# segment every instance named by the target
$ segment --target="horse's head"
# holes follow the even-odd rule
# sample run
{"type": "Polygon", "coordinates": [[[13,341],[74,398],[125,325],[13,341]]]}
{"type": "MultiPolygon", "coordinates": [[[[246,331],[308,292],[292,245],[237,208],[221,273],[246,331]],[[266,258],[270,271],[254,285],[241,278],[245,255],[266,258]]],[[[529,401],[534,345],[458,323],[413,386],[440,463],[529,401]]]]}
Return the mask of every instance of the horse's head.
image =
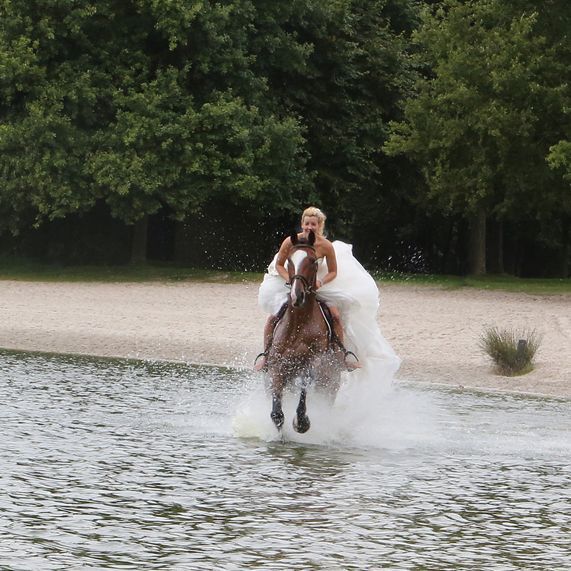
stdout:
{"type": "Polygon", "coordinates": [[[308,238],[298,238],[297,233],[292,233],[290,237],[292,244],[288,259],[288,263],[289,283],[291,287],[290,297],[293,307],[303,307],[309,296],[315,294],[315,284],[317,272],[317,258],[314,246],[315,240],[315,234],[310,230],[308,238]]]}

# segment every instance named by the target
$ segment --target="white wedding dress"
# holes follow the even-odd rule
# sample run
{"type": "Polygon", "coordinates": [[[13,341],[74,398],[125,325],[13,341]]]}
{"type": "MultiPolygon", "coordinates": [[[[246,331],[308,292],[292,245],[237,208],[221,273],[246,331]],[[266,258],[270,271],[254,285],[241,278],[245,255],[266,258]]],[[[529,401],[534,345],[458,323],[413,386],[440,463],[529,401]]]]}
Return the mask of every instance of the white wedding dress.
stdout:
{"type": "MultiPolygon", "coordinates": [[[[382,334],[377,322],[377,315],[379,308],[379,292],[375,281],[353,255],[351,245],[340,241],[333,241],[337,262],[337,275],[335,279],[321,287],[317,294],[317,298],[339,309],[345,335],[344,344],[357,355],[363,367],[362,371],[387,380],[391,379],[400,366],[400,360],[382,334]]],[[[258,300],[260,306],[268,313],[275,314],[286,301],[289,291],[285,286],[283,279],[276,270],[277,253],[266,273],[259,289],[258,300]]],[[[326,261],[319,259],[318,278],[323,278],[328,272],[326,261]]],[[[351,375],[359,373],[360,369],[351,375]]]]}

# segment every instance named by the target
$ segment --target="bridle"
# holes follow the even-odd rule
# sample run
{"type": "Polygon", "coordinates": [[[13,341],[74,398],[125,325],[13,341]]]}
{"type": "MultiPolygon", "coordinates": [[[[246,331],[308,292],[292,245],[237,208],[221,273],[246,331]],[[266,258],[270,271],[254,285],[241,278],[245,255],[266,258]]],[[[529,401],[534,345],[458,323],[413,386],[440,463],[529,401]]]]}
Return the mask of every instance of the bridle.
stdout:
{"type": "MultiPolygon", "coordinates": [[[[295,280],[299,280],[303,285],[303,290],[304,294],[314,294],[316,290],[315,290],[314,286],[315,280],[317,273],[316,271],[313,278],[313,283],[310,283],[308,279],[304,275],[300,274],[295,274],[289,279],[291,280],[284,285],[292,287],[295,280]]],[[[302,249],[310,250],[314,255],[312,263],[313,267],[317,265],[317,260],[315,248],[311,245],[307,244],[299,244],[293,246],[290,252],[290,257],[293,252],[297,250],[302,249]]]]}

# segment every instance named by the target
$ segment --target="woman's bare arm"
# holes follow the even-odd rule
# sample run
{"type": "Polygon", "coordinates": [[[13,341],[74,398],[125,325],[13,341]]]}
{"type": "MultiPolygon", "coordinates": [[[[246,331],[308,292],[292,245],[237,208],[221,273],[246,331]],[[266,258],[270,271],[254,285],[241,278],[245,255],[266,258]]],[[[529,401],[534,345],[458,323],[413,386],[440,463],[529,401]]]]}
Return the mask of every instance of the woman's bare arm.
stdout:
{"type": "Polygon", "coordinates": [[[327,264],[328,272],[320,282],[318,279],[318,288],[330,282],[336,278],[337,274],[337,264],[335,251],[331,242],[327,241],[324,245],[324,256],[327,264]]]}
{"type": "Polygon", "coordinates": [[[289,281],[289,275],[285,265],[292,245],[290,237],[287,237],[282,243],[278,252],[276,263],[276,269],[280,276],[287,282],[289,281]]]}

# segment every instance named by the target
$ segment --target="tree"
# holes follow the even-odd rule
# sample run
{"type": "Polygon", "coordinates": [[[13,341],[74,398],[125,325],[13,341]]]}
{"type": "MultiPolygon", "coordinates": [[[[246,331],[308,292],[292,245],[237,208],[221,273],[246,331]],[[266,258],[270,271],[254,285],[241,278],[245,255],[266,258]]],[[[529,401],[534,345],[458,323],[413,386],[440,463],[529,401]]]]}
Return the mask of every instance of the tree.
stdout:
{"type": "Polygon", "coordinates": [[[0,6],[0,66],[6,71],[0,84],[0,173],[3,182],[0,191],[0,223],[15,233],[32,220],[37,224],[93,208],[96,201],[106,202],[112,215],[131,225],[164,208],[179,220],[215,196],[227,196],[232,200],[274,205],[283,209],[298,207],[300,194],[310,188],[310,179],[306,171],[303,130],[296,117],[281,112],[269,96],[264,77],[257,75],[251,50],[253,21],[258,16],[252,2],[237,0],[229,3],[129,1],[125,2],[82,0],[70,4],[49,0],[40,3],[5,0],[0,6]]]}
{"type": "Polygon", "coordinates": [[[404,105],[405,119],[392,124],[392,134],[385,148],[388,154],[406,153],[418,164],[428,185],[430,200],[441,210],[460,214],[470,222],[472,248],[470,270],[474,274],[485,273],[485,224],[488,217],[516,220],[535,215],[554,216],[552,204],[561,194],[561,187],[544,161],[549,147],[569,125],[562,113],[566,90],[556,45],[538,33],[539,13],[522,10],[518,4],[496,0],[446,0],[433,10],[426,10],[420,28],[413,38],[425,66],[425,72],[417,84],[415,97],[408,99],[404,105]]]}
{"type": "Polygon", "coordinates": [[[550,148],[549,154],[547,158],[549,166],[555,171],[561,174],[562,179],[568,184],[567,191],[560,204],[561,220],[561,226],[560,230],[562,250],[561,255],[561,276],[566,277],[570,275],[569,269],[571,262],[571,141],[561,140],[550,148]]]}
{"type": "Polygon", "coordinates": [[[270,57],[262,59],[272,65],[266,71],[270,89],[276,93],[284,107],[299,117],[304,127],[309,157],[308,166],[314,174],[315,185],[320,204],[331,214],[333,227],[351,236],[355,217],[359,218],[355,236],[363,241],[371,241],[392,200],[398,201],[399,177],[395,174],[397,162],[379,151],[386,138],[388,121],[399,115],[398,102],[412,85],[412,69],[407,52],[409,34],[418,15],[415,4],[393,0],[344,0],[330,3],[314,3],[301,20],[293,16],[290,25],[291,32],[308,51],[296,60],[298,66],[280,66],[270,57]],[[368,227],[369,235],[360,233],[368,227]]]}

